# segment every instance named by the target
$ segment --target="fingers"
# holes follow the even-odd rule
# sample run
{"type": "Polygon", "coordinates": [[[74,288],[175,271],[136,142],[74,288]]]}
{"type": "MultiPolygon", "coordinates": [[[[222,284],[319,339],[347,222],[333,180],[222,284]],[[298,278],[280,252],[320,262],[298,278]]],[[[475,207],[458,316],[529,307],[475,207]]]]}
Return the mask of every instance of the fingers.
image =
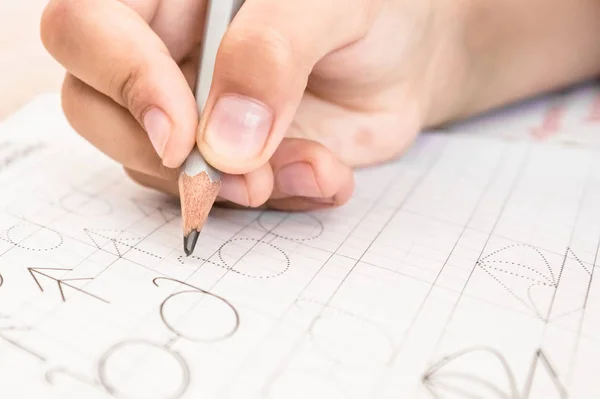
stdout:
{"type": "Polygon", "coordinates": [[[211,164],[227,173],[241,174],[254,169],[267,162],[283,138],[291,122],[306,87],[308,77],[313,66],[326,54],[355,41],[366,33],[379,1],[363,0],[322,1],[318,0],[249,0],[242,6],[221,43],[217,57],[211,90],[200,125],[198,144],[204,156],[211,164]]]}
{"type": "Polygon", "coordinates": [[[265,164],[257,169],[244,175],[223,175],[221,181],[220,197],[245,207],[258,207],[264,204],[270,196],[273,189],[273,173],[269,164],[265,164]]]}
{"type": "MultiPolygon", "coordinates": [[[[42,40],[49,52],[73,75],[98,91],[106,95],[128,110],[145,129],[157,154],[161,157],[164,165],[178,168],[193,147],[198,120],[197,111],[193,94],[180,69],[161,40],[152,30],[140,15],[126,5],[117,1],[95,0],[80,1],[74,0],[53,0],[45,10],[41,26],[42,40]]],[[[143,10],[148,15],[152,10],[143,10]]]]}
{"type": "Polygon", "coordinates": [[[337,160],[333,153],[322,145],[313,141],[287,138],[283,141],[271,159],[271,163],[275,177],[275,184],[272,199],[277,200],[284,198],[300,198],[319,206],[328,205],[335,206],[343,204],[349,199],[354,187],[354,183],[352,170],[337,160]]]}
{"type": "MultiPolygon", "coordinates": [[[[67,75],[62,92],[62,101],[64,112],[73,128],[87,140],[101,151],[125,167],[133,179],[143,184],[176,195],[177,187],[178,170],[165,167],[156,153],[152,149],[151,144],[145,133],[129,112],[116,104],[109,98],[103,95],[71,75],[67,75]]],[[[266,164],[256,170],[244,175],[223,176],[220,197],[247,207],[258,207],[267,200],[273,189],[273,175],[270,165],[266,164]]]]}
{"type": "MultiPolygon", "coordinates": [[[[318,144],[310,141],[293,139],[284,141],[272,161],[276,182],[274,187],[265,186],[264,181],[268,179],[255,171],[245,176],[237,175],[223,175],[222,188],[217,202],[256,208],[262,206],[265,197],[271,196],[266,203],[266,207],[286,211],[303,211],[334,207],[346,203],[351,196],[354,188],[354,180],[350,169],[337,162],[330,152],[318,144]]],[[[128,175],[141,185],[178,196],[178,188],[175,181],[148,175],[132,170],[127,170],[128,175]]],[[[268,173],[264,169],[262,173],[268,173]]]]}
{"type": "MultiPolygon", "coordinates": [[[[222,176],[222,186],[218,196],[216,202],[222,204],[226,203],[229,207],[234,206],[238,208],[262,208],[266,200],[263,195],[270,193],[269,189],[264,187],[264,179],[253,173],[247,176],[235,175],[226,175],[222,176]]],[[[134,181],[143,186],[167,193],[168,194],[179,197],[179,188],[176,180],[168,180],[152,175],[150,175],[127,168],[124,168],[127,175],[134,181]]]]}
{"type": "Polygon", "coordinates": [[[68,73],[62,88],[62,106],[65,114],[70,124],[79,134],[105,154],[127,168],[169,180],[177,179],[177,170],[165,167],[162,163],[160,158],[153,150],[152,145],[144,131],[127,110],[114,103],[110,98],[100,93],[68,73]]]}
{"type": "Polygon", "coordinates": [[[160,191],[168,194],[174,196],[179,197],[179,193],[177,181],[173,180],[168,180],[153,176],[127,168],[123,168],[128,176],[137,183],[145,187],[160,191]]]}

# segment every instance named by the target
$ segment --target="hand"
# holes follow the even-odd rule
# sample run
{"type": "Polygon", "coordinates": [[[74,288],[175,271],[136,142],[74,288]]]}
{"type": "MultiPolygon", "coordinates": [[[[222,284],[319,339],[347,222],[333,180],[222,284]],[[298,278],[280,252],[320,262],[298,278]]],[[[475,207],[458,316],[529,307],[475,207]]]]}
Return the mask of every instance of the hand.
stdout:
{"type": "Polygon", "coordinates": [[[141,184],[177,195],[177,170],[196,142],[208,162],[225,173],[219,199],[254,208],[265,203],[274,208],[296,210],[343,204],[353,192],[352,167],[384,162],[401,154],[423,127],[443,122],[461,114],[472,87],[466,80],[468,64],[463,35],[464,11],[459,8],[466,2],[423,0],[248,0],[234,19],[219,49],[212,89],[205,111],[199,121],[192,89],[196,79],[198,53],[202,39],[206,0],[86,0],[52,0],[42,18],[42,39],[47,49],[68,70],[63,87],[63,109],[75,130],[110,157],[124,165],[130,176],[141,184]]]}

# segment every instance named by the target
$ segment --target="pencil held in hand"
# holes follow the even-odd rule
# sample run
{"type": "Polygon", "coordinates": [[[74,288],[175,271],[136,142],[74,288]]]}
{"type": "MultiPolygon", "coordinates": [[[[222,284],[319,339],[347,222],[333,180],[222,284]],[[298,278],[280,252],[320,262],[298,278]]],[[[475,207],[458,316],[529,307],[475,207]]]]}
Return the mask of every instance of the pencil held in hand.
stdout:
{"type": "Polygon", "coordinates": [[[221,186],[220,173],[207,164],[201,156],[198,150],[195,148],[186,161],[179,177],[179,189],[181,201],[181,206],[183,229],[184,236],[183,241],[185,254],[189,256],[193,253],[199,235],[219,192],[221,186]]]}

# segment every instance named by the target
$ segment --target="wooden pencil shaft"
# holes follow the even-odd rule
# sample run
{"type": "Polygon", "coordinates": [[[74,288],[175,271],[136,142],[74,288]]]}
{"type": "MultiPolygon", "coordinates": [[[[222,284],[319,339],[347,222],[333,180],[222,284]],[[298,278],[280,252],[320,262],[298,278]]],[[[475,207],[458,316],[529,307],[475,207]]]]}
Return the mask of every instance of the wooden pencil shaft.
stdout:
{"type": "MultiPolygon", "coordinates": [[[[221,173],[215,169],[204,160],[198,148],[195,145],[182,167],[179,179],[179,186],[182,208],[182,218],[184,234],[183,243],[185,255],[189,256],[193,253],[200,232],[217,197],[221,184],[221,173]]],[[[243,0],[209,0],[199,66],[195,96],[199,114],[203,113],[211,87],[218,48],[232,20],[243,3],[243,0]]]]}

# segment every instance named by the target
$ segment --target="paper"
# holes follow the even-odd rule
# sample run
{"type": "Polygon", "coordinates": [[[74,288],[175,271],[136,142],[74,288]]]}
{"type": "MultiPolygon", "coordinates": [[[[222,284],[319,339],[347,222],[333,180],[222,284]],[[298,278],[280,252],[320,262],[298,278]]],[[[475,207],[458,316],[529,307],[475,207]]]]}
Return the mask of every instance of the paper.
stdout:
{"type": "Polygon", "coordinates": [[[573,92],[528,103],[439,132],[426,133],[400,161],[357,172],[356,194],[348,204],[335,210],[293,214],[258,211],[213,210],[193,258],[183,257],[178,203],[130,182],[119,167],[73,133],[61,115],[58,96],[43,96],[0,127],[0,366],[0,398],[328,398],[472,398],[509,399],[600,398],[600,282],[596,268],[600,236],[600,160],[596,138],[600,133],[597,88],[585,87],[573,92]]]}

